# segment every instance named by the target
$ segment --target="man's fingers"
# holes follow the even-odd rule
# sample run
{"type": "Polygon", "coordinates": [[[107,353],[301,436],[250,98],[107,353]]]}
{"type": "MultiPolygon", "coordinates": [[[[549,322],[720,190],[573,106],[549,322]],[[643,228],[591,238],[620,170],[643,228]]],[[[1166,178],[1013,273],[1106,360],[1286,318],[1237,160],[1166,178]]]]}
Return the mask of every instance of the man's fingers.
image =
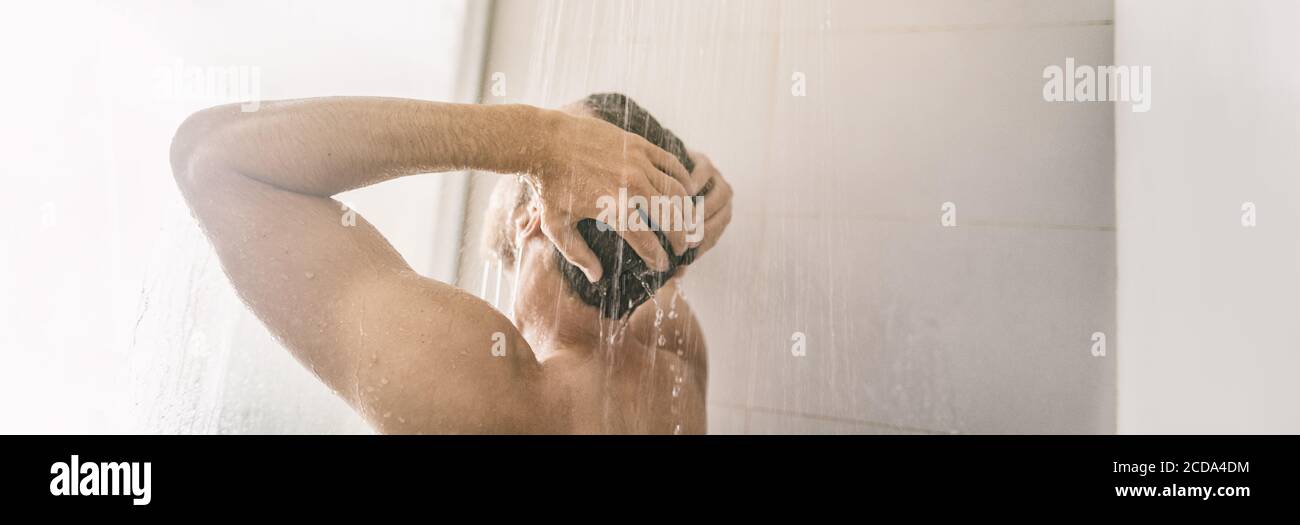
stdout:
{"type": "Polygon", "coordinates": [[[669,196],[684,196],[689,195],[688,189],[677,180],[662,172],[652,164],[647,162],[641,165],[641,169],[645,176],[651,187],[657,194],[669,196]]]}
{"type": "Polygon", "coordinates": [[[655,271],[666,271],[669,267],[669,261],[667,255],[654,232],[650,231],[622,231],[621,234],[639,256],[655,271]]]}
{"type": "Polygon", "coordinates": [[[698,195],[702,193],[711,179],[721,176],[719,172],[706,155],[689,150],[688,154],[695,165],[695,170],[691,172],[691,176],[693,187],[691,191],[692,195],[698,195]]]}
{"type": "Polygon", "coordinates": [[[708,182],[709,191],[701,198],[701,206],[704,206],[703,214],[702,235],[696,244],[701,253],[709,248],[714,243],[721,232],[717,229],[719,221],[724,229],[730,218],[731,206],[733,195],[733,188],[721,175],[715,171],[715,175],[708,182]],[[725,213],[726,220],[720,221],[714,219],[725,213]]]}
{"type": "Polygon", "coordinates": [[[697,252],[696,258],[698,261],[699,256],[708,251],[717,243],[730,221],[732,214],[732,205],[730,200],[727,200],[723,206],[705,220],[704,229],[704,236],[697,252]]]}
{"type": "Polygon", "coordinates": [[[672,178],[690,194],[694,195],[698,190],[689,172],[677,157],[658,147],[648,141],[644,141],[648,159],[658,170],[672,178]]]}
{"type": "Polygon", "coordinates": [[[650,208],[642,211],[646,214],[642,218],[664,233],[673,248],[675,254],[679,255],[688,249],[684,224],[684,202],[689,197],[684,188],[676,181],[659,172],[652,166],[646,166],[646,175],[649,182],[646,186],[634,189],[633,193],[645,195],[650,208]],[[653,199],[657,195],[668,199],[653,199]],[[678,221],[676,217],[682,217],[683,221],[678,221]]]}
{"type": "Polygon", "coordinates": [[[731,202],[734,194],[732,186],[720,176],[713,178],[714,183],[714,187],[707,195],[703,197],[706,207],[705,212],[706,221],[718,213],[724,208],[729,208],[731,202]]]}
{"type": "Polygon", "coordinates": [[[668,240],[676,255],[681,255],[690,247],[687,238],[687,233],[685,228],[672,225],[661,226],[661,231],[668,240]]]}
{"type": "Polygon", "coordinates": [[[541,226],[544,233],[558,249],[565,259],[582,270],[590,282],[597,282],[602,276],[603,270],[598,257],[578,232],[574,224],[558,220],[543,221],[541,226]],[[552,226],[553,223],[560,226],[552,226]]]}

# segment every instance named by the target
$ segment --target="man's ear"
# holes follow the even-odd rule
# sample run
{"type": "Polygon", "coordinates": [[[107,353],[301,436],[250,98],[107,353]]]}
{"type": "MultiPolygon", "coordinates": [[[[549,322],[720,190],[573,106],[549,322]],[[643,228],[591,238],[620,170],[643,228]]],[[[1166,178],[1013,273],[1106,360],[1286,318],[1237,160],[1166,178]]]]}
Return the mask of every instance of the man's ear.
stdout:
{"type": "Polygon", "coordinates": [[[596,115],[587,104],[585,98],[583,98],[569,103],[559,108],[563,112],[576,116],[587,117],[595,117],[596,115]]]}
{"type": "Polygon", "coordinates": [[[514,224],[516,239],[529,237],[540,232],[541,208],[536,204],[527,204],[529,205],[519,207],[513,215],[512,220],[514,224]]]}

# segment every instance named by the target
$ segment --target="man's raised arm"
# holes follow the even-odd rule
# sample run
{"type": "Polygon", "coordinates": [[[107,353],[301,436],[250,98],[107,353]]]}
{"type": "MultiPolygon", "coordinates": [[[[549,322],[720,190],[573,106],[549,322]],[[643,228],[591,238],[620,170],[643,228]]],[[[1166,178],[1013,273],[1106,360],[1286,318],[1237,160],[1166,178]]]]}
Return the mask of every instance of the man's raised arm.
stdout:
{"type": "Polygon", "coordinates": [[[219,106],[194,114],[180,127],[171,149],[172,165],[178,178],[202,173],[188,168],[195,162],[226,169],[277,187],[298,193],[326,196],[400,176],[471,168],[488,171],[525,173],[539,167],[528,163],[543,158],[541,148],[544,136],[541,109],[523,105],[483,106],[385,98],[340,97],[268,102],[257,112],[243,113],[238,105],[219,106]]]}
{"type": "Polygon", "coordinates": [[[207,109],[189,118],[178,130],[171,153],[174,176],[239,295],[292,354],[358,410],[377,430],[395,432],[518,432],[551,430],[562,421],[549,415],[541,391],[541,371],[531,351],[506,318],[482,301],[451,286],[418,276],[364,218],[344,222],[345,209],[329,195],[400,176],[465,167],[503,171],[523,171],[537,125],[529,120],[541,110],[520,106],[469,106],[389,99],[345,99],[272,102],[256,113],[242,113],[236,105],[207,109]],[[504,359],[492,357],[489,350],[495,333],[507,334],[511,350],[504,359]]]}
{"type": "MultiPolygon", "coordinates": [[[[680,162],[646,140],[599,120],[524,106],[480,106],[379,98],[326,98],[266,103],[259,112],[243,113],[236,104],[214,108],[192,115],[178,130],[171,151],[172,169],[181,190],[240,296],[287,348],[379,430],[399,432],[515,432],[564,430],[561,409],[547,401],[542,371],[531,350],[509,321],[481,300],[451,286],[418,276],[364,218],[342,222],[343,209],[330,195],[400,176],[462,168],[526,174],[538,188],[543,205],[542,229],[562,253],[594,278],[599,278],[599,261],[573,227],[580,220],[597,216],[597,198],[626,189],[637,194],[685,195],[698,189],[680,162]],[[501,334],[508,338],[507,359],[495,358],[488,349],[501,334]]],[[[663,250],[651,231],[624,235],[644,259],[666,264],[663,250]]],[[[668,234],[679,253],[687,248],[683,231],[668,234]]]]}

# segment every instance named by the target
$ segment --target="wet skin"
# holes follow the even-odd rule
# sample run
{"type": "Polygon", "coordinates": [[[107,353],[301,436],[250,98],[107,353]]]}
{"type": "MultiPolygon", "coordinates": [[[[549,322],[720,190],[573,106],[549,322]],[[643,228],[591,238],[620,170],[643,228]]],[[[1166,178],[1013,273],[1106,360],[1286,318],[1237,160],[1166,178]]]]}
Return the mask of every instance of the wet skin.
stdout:
{"type": "MultiPolygon", "coordinates": [[[[688,174],[676,159],[635,135],[579,113],[514,105],[482,106],[380,98],[327,98],[264,103],[256,113],[242,113],[238,105],[215,107],[193,115],[178,129],[170,155],[176,181],[241,298],[288,350],[380,432],[393,433],[702,433],[705,429],[706,354],[703,335],[676,278],[626,320],[626,331],[574,297],[555,268],[554,249],[595,278],[600,266],[571,226],[584,217],[595,217],[597,197],[623,187],[646,194],[689,195],[716,177],[701,242],[692,245],[680,231],[668,235],[676,253],[696,245],[701,255],[716,243],[731,217],[731,189],[704,156],[696,154],[698,169],[688,174]],[[332,195],[402,176],[462,169],[523,174],[539,189],[537,202],[508,212],[515,245],[522,248],[514,323],[482,300],[451,285],[417,275],[366,219],[341,220],[347,211],[332,195]],[[498,342],[505,342],[505,355],[491,351],[498,342]]],[[[652,233],[626,235],[636,252],[652,263],[665,257],[652,233]]]]}

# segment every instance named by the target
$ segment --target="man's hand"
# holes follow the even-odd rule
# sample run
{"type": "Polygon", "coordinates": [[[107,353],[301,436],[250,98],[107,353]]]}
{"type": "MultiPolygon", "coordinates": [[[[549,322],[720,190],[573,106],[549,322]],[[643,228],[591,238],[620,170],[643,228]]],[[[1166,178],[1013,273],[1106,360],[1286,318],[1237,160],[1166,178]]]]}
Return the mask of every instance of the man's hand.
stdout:
{"type": "MultiPolygon", "coordinates": [[[[602,195],[617,198],[620,189],[625,189],[628,195],[675,197],[673,213],[683,213],[681,202],[698,192],[703,181],[697,182],[676,158],[643,138],[599,119],[572,115],[557,111],[546,111],[543,117],[544,146],[541,158],[530,174],[543,206],[541,224],[543,232],[557,247],[565,258],[583,270],[588,279],[594,282],[601,278],[602,269],[598,258],[577,231],[576,224],[583,219],[598,217],[600,210],[597,204],[602,195]]],[[[652,268],[663,271],[669,267],[669,260],[653,230],[619,232],[638,254],[652,268]]],[[[663,231],[675,252],[680,254],[689,248],[685,231],[663,231]]]]}
{"type": "Polygon", "coordinates": [[[704,192],[704,214],[703,237],[697,248],[696,258],[710,250],[718,241],[731,220],[733,191],[732,187],[724,178],[706,155],[693,151],[687,152],[696,167],[691,176],[697,188],[702,188],[704,192]]]}

